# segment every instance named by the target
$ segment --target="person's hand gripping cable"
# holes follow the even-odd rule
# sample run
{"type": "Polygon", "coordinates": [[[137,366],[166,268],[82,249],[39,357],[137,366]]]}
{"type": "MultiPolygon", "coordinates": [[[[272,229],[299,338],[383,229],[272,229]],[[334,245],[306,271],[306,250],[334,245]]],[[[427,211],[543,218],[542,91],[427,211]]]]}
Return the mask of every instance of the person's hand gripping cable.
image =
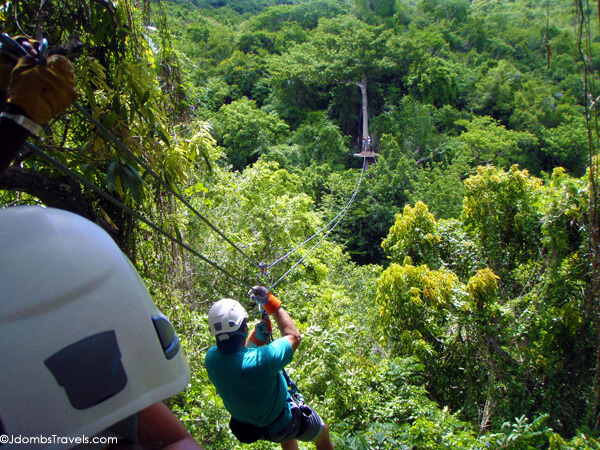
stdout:
{"type": "Polygon", "coordinates": [[[21,38],[13,40],[4,34],[2,38],[2,56],[0,60],[0,89],[7,89],[8,105],[7,112],[2,113],[2,117],[12,120],[33,134],[39,136],[43,133],[41,126],[70,106],[76,99],[78,95],[74,70],[72,64],[64,55],[52,55],[46,58],[43,53],[43,47],[39,42],[21,38]]]}
{"type": "Polygon", "coordinates": [[[254,286],[248,293],[250,299],[257,303],[260,307],[265,309],[269,315],[271,314],[281,306],[281,301],[267,290],[264,286],[254,286]]]}
{"type": "Polygon", "coordinates": [[[262,318],[256,322],[255,327],[249,337],[247,345],[249,347],[259,347],[266,344],[271,340],[272,334],[272,325],[268,310],[274,311],[280,306],[281,302],[274,296],[267,291],[265,287],[257,286],[249,290],[248,294],[251,299],[258,304],[262,312],[262,318]]]}
{"type": "Polygon", "coordinates": [[[2,174],[12,163],[31,134],[41,138],[44,134],[44,125],[52,118],[59,114],[74,102],[78,95],[74,70],[69,60],[61,55],[46,56],[47,41],[44,39],[40,42],[21,37],[14,39],[3,32],[0,36],[0,111],[0,174],[2,174]]]}

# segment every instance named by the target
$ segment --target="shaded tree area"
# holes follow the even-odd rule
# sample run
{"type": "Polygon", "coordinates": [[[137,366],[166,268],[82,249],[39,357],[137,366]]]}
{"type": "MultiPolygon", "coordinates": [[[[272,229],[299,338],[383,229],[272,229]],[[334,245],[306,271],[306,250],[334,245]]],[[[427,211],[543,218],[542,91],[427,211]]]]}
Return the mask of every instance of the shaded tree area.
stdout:
{"type": "MultiPolygon", "coordinates": [[[[12,35],[25,35],[36,39],[47,38],[51,51],[57,49],[70,57],[76,69],[79,93],[78,103],[48,124],[45,139],[33,144],[74,171],[100,190],[133,208],[153,208],[150,203],[160,185],[145,179],[151,169],[167,180],[179,180],[183,175],[182,169],[194,162],[195,157],[204,158],[207,153],[206,144],[197,145],[198,152],[188,153],[177,150],[188,145],[182,138],[192,136],[200,124],[193,121],[180,84],[180,75],[174,51],[169,46],[170,38],[164,26],[157,31],[162,40],[161,53],[152,53],[144,27],[153,15],[150,2],[133,3],[89,2],[68,1],[47,3],[21,1],[4,3],[1,18],[4,31],[12,35]],[[169,116],[187,120],[187,124],[175,128],[176,121],[169,120],[169,116]]],[[[113,236],[131,257],[135,259],[137,226],[131,217],[99,195],[39,157],[25,147],[12,166],[0,178],[3,189],[7,192],[4,202],[19,201],[23,192],[31,202],[40,199],[43,203],[75,211],[100,224],[113,236]],[[68,176],[63,182],[57,176],[68,176]]],[[[212,136],[205,134],[201,137],[212,146],[212,136]]],[[[153,13],[160,23],[161,12],[158,8],[153,13]]]]}

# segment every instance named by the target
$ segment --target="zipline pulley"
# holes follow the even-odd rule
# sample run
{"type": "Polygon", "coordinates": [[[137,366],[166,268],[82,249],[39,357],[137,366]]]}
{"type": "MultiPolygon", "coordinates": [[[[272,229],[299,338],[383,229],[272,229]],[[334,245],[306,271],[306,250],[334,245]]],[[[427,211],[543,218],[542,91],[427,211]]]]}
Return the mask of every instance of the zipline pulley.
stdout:
{"type": "Polygon", "coordinates": [[[268,264],[264,263],[265,262],[260,262],[259,265],[260,272],[257,276],[256,278],[259,285],[264,285],[268,290],[270,283],[269,276],[267,272],[269,267],[268,264]],[[261,279],[264,279],[264,283],[261,283],[261,279]]]}

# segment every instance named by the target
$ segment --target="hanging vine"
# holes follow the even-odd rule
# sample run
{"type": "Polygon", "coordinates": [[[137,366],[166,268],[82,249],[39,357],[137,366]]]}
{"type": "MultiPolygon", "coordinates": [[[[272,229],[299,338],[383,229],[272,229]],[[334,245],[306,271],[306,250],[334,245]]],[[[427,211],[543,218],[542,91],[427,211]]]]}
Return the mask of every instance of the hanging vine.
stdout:
{"type": "MultiPolygon", "coordinates": [[[[174,149],[173,125],[181,123],[174,111],[184,111],[183,92],[176,56],[170,45],[166,16],[159,1],[158,6],[148,0],[128,0],[117,2],[102,0],[57,0],[53,2],[34,0],[0,1],[0,23],[5,33],[39,39],[45,36],[52,51],[76,43],[80,52],[71,56],[77,75],[80,109],[73,107],[54,119],[47,128],[47,138],[39,144],[41,149],[57,156],[68,167],[83,174],[89,180],[124,203],[137,208],[144,208],[144,201],[152,202],[150,184],[143,168],[124,152],[95,124],[82,114],[84,110],[121,142],[123,146],[147,163],[151,170],[176,183],[182,180],[187,162],[191,164],[194,155],[182,154],[174,149]],[[162,40],[162,55],[155,55],[144,35],[144,26],[153,15],[158,16],[157,26],[162,40]],[[176,158],[178,164],[169,164],[176,158]]],[[[82,198],[89,200],[90,220],[111,224],[120,246],[134,261],[136,256],[135,242],[136,224],[131,217],[84,189],[82,198]]],[[[63,175],[25,150],[18,159],[21,170],[27,170],[32,182],[40,177],[50,178],[63,175]]],[[[3,187],[7,190],[35,194],[25,181],[17,185],[5,174],[3,187]]]]}
{"type": "MultiPolygon", "coordinates": [[[[592,63],[591,45],[593,37],[593,31],[591,25],[591,9],[588,1],[576,0],[577,36],[577,42],[583,77],[583,88],[588,140],[588,172],[590,191],[589,203],[588,240],[589,257],[591,270],[590,277],[590,289],[588,293],[588,297],[590,308],[594,313],[594,325],[596,330],[597,344],[597,349],[594,385],[594,428],[600,428],[600,269],[600,233],[598,211],[598,193],[599,167],[598,154],[600,147],[600,128],[598,118],[598,107],[599,95],[597,87],[598,72],[592,63]]],[[[600,0],[597,5],[600,12],[600,0]]]]}

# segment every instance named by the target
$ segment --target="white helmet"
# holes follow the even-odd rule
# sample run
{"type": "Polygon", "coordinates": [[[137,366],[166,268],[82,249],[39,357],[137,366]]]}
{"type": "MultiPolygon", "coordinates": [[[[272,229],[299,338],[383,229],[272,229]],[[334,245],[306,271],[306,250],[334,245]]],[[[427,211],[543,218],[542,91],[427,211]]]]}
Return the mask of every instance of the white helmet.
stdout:
{"type": "Polygon", "coordinates": [[[209,328],[211,335],[216,336],[223,334],[228,334],[237,331],[242,327],[244,320],[248,318],[248,314],[241,304],[235,300],[226,298],[213,304],[209,310],[208,315],[209,328]]]}
{"type": "Polygon", "coordinates": [[[247,329],[245,326],[248,315],[246,311],[240,303],[231,299],[222,299],[211,306],[208,313],[208,317],[209,327],[211,335],[216,336],[217,347],[220,351],[227,352],[232,352],[240,348],[243,344],[247,336],[247,329]]]}
{"type": "Polygon", "coordinates": [[[66,438],[86,436],[90,438],[158,401],[165,399],[183,390],[189,381],[189,368],[175,332],[169,321],[155,306],[136,270],[107,233],[95,224],[75,214],[57,209],[27,206],[9,208],[0,211],[0,391],[0,435],[58,437],[63,440],[49,439],[29,443],[28,447],[64,448],[66,438]]]}

